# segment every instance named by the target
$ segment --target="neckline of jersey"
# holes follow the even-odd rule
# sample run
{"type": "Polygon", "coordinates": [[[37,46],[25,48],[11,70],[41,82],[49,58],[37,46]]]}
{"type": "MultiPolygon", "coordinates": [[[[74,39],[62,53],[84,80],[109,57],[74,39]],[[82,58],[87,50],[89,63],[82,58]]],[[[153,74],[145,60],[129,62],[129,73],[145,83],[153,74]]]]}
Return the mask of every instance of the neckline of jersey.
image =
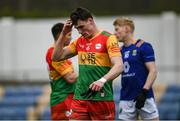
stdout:
{"type": "Polygon", "coordinates": [[[123,45],[124,48],[129,48],[134,45],[135,45],[141,40],[139,39],[135,40],[137,39],[133,39],[131,44],[128,46],[127,47],[123,45]]]}

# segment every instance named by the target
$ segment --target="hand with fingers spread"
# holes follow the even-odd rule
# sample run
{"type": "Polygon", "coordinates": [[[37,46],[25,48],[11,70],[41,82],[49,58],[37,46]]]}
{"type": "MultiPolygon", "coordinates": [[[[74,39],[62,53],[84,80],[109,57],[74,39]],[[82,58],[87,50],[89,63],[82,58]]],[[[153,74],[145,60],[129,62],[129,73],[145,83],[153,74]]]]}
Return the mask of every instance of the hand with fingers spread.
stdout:
{"type": "Polygon", "coordinates": [[[102,78],[92,83],[89,87],[91,90],[96,91],[100,91],[104,85],[107,80],[106,79],[102,77],[102,78]]]}

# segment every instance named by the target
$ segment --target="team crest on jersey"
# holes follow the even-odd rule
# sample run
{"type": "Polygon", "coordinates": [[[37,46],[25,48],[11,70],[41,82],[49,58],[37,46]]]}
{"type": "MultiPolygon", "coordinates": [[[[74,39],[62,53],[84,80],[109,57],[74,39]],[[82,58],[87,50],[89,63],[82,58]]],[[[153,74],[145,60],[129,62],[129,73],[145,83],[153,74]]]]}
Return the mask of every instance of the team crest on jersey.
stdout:
{"type": "Polygon", "coordinates": [[[99,43],[95,45],[96,50],[97,49],[99,49],[103,46],[99,43]]]}
{"type": "Polygon", "coordinates": [[[133,56],[136,56],[137,54],[137,50],[133,50],[132,53],[133,56]]]}
{"type": "Polygon", "coordinates": [[[129,56],[130,51],[126,51],[124,54],[124,58],[128,58],[129,56]]]}

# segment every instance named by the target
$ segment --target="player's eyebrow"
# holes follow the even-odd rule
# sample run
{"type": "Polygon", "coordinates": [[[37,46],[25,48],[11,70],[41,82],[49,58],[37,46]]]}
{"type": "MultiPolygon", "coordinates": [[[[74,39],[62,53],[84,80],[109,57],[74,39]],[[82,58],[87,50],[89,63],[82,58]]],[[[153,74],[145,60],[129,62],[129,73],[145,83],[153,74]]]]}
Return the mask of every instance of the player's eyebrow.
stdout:
{"type": "Polygon", "coordinates": [[[80,25],[75,26],[76,30],[77,29],[84,27],[84,24],[80,25]]]}

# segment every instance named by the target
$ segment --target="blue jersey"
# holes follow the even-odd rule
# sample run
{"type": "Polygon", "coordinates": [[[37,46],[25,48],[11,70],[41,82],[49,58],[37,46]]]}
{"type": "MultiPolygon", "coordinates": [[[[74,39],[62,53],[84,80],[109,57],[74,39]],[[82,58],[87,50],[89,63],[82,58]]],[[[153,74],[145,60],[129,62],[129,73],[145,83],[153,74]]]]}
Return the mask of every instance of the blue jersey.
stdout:
{"type": "MultiPolygon", "coordinates": [[[[143,41],[144,40],[138,40],[133,44],[127,47],[124,46],[123,45],[121,49],[123,61],[124,66],[124,70],[121,77],[122,83],[121,81],[122,86],[121,93],[121,100],[132,100],[136,98],[139,93],[142,89],[145,83],[149,72],[148,71],[145,65],[146,61],[147,62],[155,61],[154,51],[151,45],[151,44],[148,43],[143,41]]],[[[151,88],[148,93],[148,97],[146,98],[154,97],[153,93],[152,88],[151,88]]]]}

